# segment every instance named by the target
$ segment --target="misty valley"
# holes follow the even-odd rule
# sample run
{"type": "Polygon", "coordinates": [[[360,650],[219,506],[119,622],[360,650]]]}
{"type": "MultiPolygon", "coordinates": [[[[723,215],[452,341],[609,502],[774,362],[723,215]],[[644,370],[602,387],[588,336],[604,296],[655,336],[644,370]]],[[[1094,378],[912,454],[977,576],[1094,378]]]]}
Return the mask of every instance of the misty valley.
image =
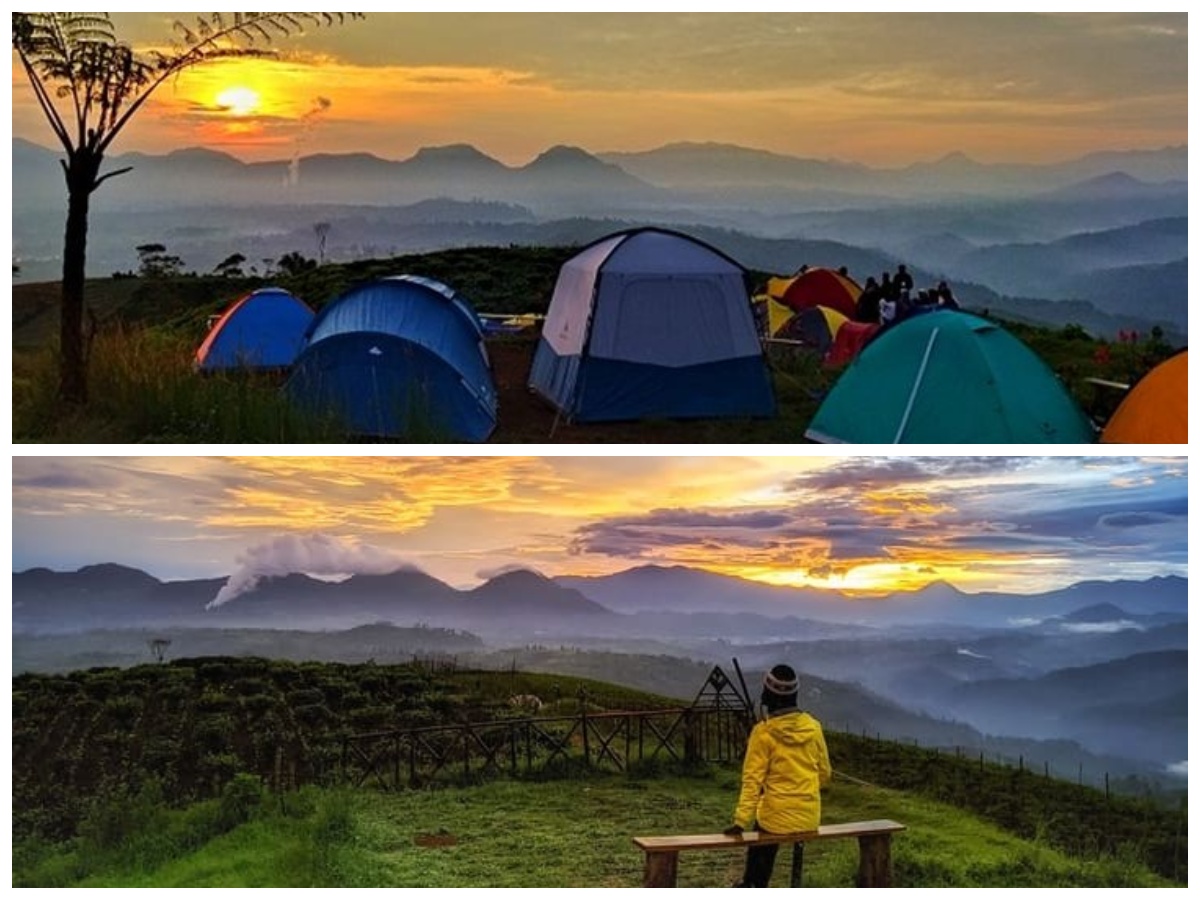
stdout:
{"type": "MultiPolygon", "coordinates": [[[[616,230],[655,224],[687,230],[757,271],[791,273],[803,264],[847,267],[858,280],[906,261],[920,285],[950,279],[965,306],[1047,326],[1078,325],[1103,338],[1160,328],[1171,344],[1183,344],[1187,325],[1187,148],[1096,154],[1053,165],[983,165],[958,154],[901,169],[874,169],[850,163],[799,158],[724,144],[674,144],[639,153],[592,153],[573,147],[552,147],[525,166],[509,167],[471,146],[428,147],[400,162],[363,154],[323,155],[248,164],[218,151],[192,148],[160,156],[132,153],[113,157],[112,166],[132,166],[137,176],[113,180],[94,207],[87,263],[90,278],[135,274],[138,246],[155,240],[189,272],[209,273],[236,254],[247,274],[272,278],[278,259],[297,254],[323,262],[348,262],[459,247],[536,247],[584,244],[616,230]]],[[[14,261],[20,281],[46,281],[60,274],[62,183],[55,152],[14,138],[14,261]]],[[[531,296],[524,312],[538,312],[541,301],[531,296]]]]}
{"type": "Polygon", "coordinates": [[[1084,583],[1039,595],[964,594],[943,583],[885,598],[853,599],[828,591],[776,587],[684,567],[643,566],[603,577],[545,577],[528,570],[504,571],[470,590],[459,590],[413,568],[328,582],[299,574],[242,578],[232,596],[233,579],[162,581],[138,569],[108,563],[66,573],[37,568],[13,575],[13,673],[48,673],[209,657],[253,657],[388,665],[440,659],[459,669],[538,672],[590,678],[691,702],[714,664],[728,671],[735,658],[751,679],[782,658],[803,674],[802,703],[832,729],[1016,761],[1066,780],[1116,784],[1139,795],[1187,786],[1187,581],[1180,577],[1084,583]]]}

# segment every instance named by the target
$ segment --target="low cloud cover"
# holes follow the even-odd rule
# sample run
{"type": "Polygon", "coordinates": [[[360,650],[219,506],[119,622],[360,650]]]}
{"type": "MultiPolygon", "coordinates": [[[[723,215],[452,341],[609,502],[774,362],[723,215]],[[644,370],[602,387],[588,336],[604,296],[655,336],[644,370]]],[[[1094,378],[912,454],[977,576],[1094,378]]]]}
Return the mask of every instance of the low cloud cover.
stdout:
{"type": "Polygon", "coordinates": [[[387,574],[403,568],[415,568],[391,551],[345,539],[323,534],[281,535],[269,541],[250,547],[239,556],[237,568],[206,608],[213,609],[231,601],[253,590],[263,578],[298,573],[320,576],[364,574],[387,574]]]}

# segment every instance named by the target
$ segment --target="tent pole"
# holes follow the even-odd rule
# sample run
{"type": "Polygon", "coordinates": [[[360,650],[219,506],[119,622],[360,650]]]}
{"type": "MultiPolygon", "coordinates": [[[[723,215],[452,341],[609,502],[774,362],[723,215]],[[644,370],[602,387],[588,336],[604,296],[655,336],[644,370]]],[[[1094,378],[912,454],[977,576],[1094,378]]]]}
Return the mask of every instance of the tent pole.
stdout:
{"type": "Polygon", "coordinates": [[[930,335],[925,352],[900,423],[894,439],[892,443],[900,443],[907,424],[926,370],[930,355],[940,329],[936,327],[930,335]]]}

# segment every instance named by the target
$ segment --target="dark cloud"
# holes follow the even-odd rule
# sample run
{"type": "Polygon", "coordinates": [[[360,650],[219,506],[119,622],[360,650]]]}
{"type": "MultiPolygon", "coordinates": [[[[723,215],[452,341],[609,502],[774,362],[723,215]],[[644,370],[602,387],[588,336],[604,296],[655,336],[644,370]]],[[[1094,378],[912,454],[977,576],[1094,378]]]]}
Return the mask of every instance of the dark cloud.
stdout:
{"type": "Polygon", "coordinates": [[[1177,553],[1170,546],[1186,526],[1187,496],[1170,496],[1155,477],[1155,469],[1125,458],[920,457],[912,458],[859,458],[836,463],[826,470],[791,478],[785,506],[744,512],[706,509],[664,509],[592,523],[576,531],[571,551],[628,558],[669,557],[682,550],[796,566],[807,565],[811,575],[869,560],[921,559],[922,553],[955,555],[964,566],[970,558],[1048,554],[1082,559],[1177,553]]]}
{"type": "Polygon", "coordinates": [[[1157,512],[1130,512],[1128,513],[1119,513],[1103,516],[1098,520],[1098,524],[1103,528],[1127,529],[1164,524],[1176,523],[1177,517],[1157,512]]]}
{"type": "Polygon", "coordinates": [[[914,457],[910,458],[869,458],[843,461],[823,470],[802,475],[791,480],[786,486],[794,490],[815,491],[873,490],[916,485],[935,485],[950,478],[981,477],[1029,468],[1043,461],[1024,457],[914,457]]]}
{"type": "Polygon", "coordinates": [[[1113,491],[1107,494],[1072,497],[1064,492],[1062,501],[1072,505],[1033,510],[1010,514],[1007,521],[1017,530],[1038,535],[1080,536],[1092,534],[1096,528],[1116,516],[1118,524],[1107,527],[1132,527],[1132,520],[1123,520],[1121,516],[1160,516],[1179,521],[1186,527],[1187,498],[1170,496],[1154,497],[1127,491],[1113,491]]]}
{"type": "Polygon", "coordinates": [[[110,482],[91,473],[86,474],[78,471],[70,471],[55,467],[53,471],[25,477],[13,476],[13,489],[37,489],[53,491],[62,490],[95,490],[105,488],[110,482]]]}

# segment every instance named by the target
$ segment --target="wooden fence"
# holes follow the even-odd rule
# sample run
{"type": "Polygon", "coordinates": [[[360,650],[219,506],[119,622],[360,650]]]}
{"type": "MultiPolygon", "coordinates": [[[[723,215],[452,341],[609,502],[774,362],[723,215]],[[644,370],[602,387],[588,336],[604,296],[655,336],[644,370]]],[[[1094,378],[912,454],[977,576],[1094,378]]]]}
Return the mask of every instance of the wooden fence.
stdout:
{"type": "Polygon", "coordinates": [[[352,735],[343,738],[338,778],[342,783],[396,790],[439,782],[467,781],[502,775],[531,776],[577,770],[625,772],[633,765],[657,761],[683,763],[741,761],[749,724],[743,711],[726,708],[680,708],[649,711],[580,712],[574,716],[516,718],[352,735]]]}

